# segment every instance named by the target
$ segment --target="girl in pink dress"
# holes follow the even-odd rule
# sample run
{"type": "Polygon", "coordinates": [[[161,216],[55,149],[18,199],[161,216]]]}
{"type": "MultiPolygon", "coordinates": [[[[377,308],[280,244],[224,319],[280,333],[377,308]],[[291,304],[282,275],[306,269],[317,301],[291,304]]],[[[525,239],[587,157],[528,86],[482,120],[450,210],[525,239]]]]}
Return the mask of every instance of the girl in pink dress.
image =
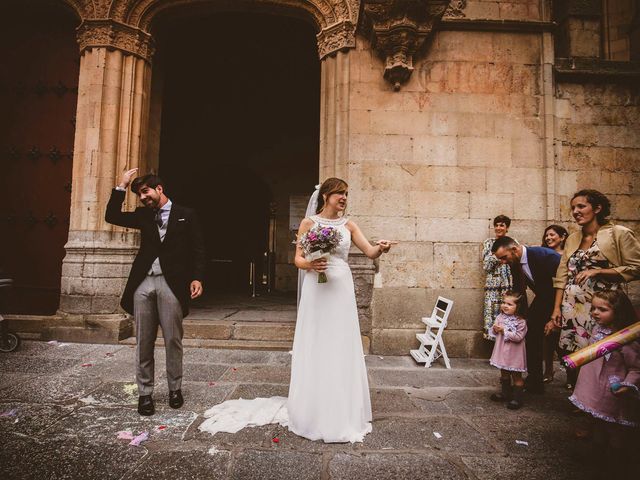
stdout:
{"type": "MultiPolygon", "coordinates": [[[[633,444],[637,450],[640,432],[640,340],[636,340],[581,367],[574,393],[569,399],[577,407],[593,417],[593,443],[609,465],[601,465],[606,473],[614,478],[613,471],[624,471],[625,465],[632,457],[633,444]]],[[[614,290],[594,292],[591,304],[591,316],[596,323],[589,340],[593,343],[639,320],[629,299],[622,290],[614,290]]]]}
{"type": "Polygon", "coordinates": [[[491,357],[490,364],[500,369],[501,373],[501,392],[492,394],[490,398],[494,401],[508,401],[507,408],[512,409],[519,409],[522,405],[522,397],[524,384],[522,373],[527,371],[526,358],[526,349],[524,339],[527,332],[527,323],[523,316],[523,312],[526,304],[524,295],[513,291],[507,291],[503,296],[501,307],[501,312],[497,317],[491,331],[496,339],[491,357]]]}

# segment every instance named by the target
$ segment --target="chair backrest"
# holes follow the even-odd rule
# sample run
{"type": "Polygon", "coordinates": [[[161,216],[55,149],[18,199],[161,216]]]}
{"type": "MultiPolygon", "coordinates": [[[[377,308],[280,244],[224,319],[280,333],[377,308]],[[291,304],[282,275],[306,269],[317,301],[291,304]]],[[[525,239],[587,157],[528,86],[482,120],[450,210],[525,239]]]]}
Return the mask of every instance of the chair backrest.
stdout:
{"type": "Polygon", "coordinates": [[[454,301],[439,296],[434,307],[431,318],[446,326],[447,320],[451,310],[454,301]]]}

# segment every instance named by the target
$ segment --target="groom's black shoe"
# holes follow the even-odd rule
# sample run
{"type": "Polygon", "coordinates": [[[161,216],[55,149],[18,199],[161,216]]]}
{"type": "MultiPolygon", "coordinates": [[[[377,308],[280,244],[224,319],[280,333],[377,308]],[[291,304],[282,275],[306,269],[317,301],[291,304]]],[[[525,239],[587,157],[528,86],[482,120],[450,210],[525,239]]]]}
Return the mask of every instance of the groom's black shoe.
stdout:
{"type": "Polygon", "coordinates": [[[145,395],[139,397],[138,406],[138,412],[140,415],[149,416],[153,415],[155,412],[154,404],[151,395],[145,395]]]}
{"type": "Polygon", "coordinates": [[[177,409],[181,407],[184,403],[184,400],[180,389],[177,390],[169,392],[169,404],[171,408],[177,409]]]}

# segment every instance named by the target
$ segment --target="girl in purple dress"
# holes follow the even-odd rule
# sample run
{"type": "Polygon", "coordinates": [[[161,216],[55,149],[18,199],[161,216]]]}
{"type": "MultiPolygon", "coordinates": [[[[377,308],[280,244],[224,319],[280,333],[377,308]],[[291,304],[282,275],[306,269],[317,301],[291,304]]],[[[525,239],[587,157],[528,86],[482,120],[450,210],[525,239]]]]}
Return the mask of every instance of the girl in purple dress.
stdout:
{"type": "MultiPolygon", "coordinates": [[[[637,445],[640,429],[640,340],[636,340],[581,367],[574,393],[569,399],[577,407],[593,417],[593,443],[610,465],[603,465],[610,476],[614,470],[624,469],[624,465],[632,456],[632,445],[637,445]]],[[[639,320],[629,299],[622,290],[614,290],[594,292],[591,303],[591,315],[595,323],[590,340],[593,343],[639,320]]]]}
{"type": "Polygon", "coordinates": [[[522,405],[522,398],[524,382],[522,378],[522,373],[527,371],[526,360],[526,349],[524,339],[527,332],[527,323],[523,316],[526,302],[523,294],[511,291],[507,291],[503,296],[501,307],[501,312],[497,317],[491,331],[495,338],[495,343],[490,361],[490,364],[500,369],[501,375],[501,392],[491,395],[491,401],[508,401],[507,408],[512,409],[519,409],[522,405]]]}

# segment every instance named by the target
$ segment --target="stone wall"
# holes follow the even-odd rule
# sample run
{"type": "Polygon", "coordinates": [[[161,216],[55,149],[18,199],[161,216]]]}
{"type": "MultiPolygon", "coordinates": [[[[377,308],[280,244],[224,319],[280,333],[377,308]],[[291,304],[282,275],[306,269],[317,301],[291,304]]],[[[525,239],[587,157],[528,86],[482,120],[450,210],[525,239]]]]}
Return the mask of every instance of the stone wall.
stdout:
{"type": "MultiPolygon", "coordinates": [[[[570,197],[577,189],[589,187],[599,190],[607,195],[612,202],[612,220],[640,232],[640,84],[590,83],[558,83],[556,87],[557,97],[556,139],[559,218],[565,223],[571,220],[569,206],[570,197]]],[[[630,294],[635,303],[640,303],[640,289],[637,283],[630,285],[630,294]]]]}
{"type": "MultiPolygon", "coordinates": [[[[614,217],[638,230],[637,169],[637,96],[626,87],[608,87],[599,92],[597,86],[559,85],[554,92],[552,76],[553,46],[549,35],[540,31],[447,30],[446,21],[418,62],[409,81],[398,93],[381,77],[382,63],[367,40],[359,37],[356,49],[350,53],[348,180],[351,186],[350,213],[370,239],[387,238],[401,242],[381,260],[373,294],[372,352],[400,355],[417,346],[414,334],[424,328],[419,318],[430,313],[438,294],[455,301],[446,336],[450,356],[487,355],[489,346],[481,339],[484,274],[480,262],[481,242],[492,234],[491,219],[502,212],[513,219],[510,234],[526,244],[539,245],[546,224],[559,222],[569,226],[568,197],[579,188],[602,188],[615,201],[614,217]],[[575,105],[565,96],[572,92],[580,99],[575,105]],[[603,144],[611,161],[600,160],[603,144]],[[571,148],[563,144],[569,137],[577,139],[571,148]],[[585,107],[585,96],[593,106],[585,107]],[[582,157],[592,158],[591,165],[582,157]]],[[[468,2],[465,15],[483,19],[535,21],[550,19],[544,2],[468,2]]]]}

